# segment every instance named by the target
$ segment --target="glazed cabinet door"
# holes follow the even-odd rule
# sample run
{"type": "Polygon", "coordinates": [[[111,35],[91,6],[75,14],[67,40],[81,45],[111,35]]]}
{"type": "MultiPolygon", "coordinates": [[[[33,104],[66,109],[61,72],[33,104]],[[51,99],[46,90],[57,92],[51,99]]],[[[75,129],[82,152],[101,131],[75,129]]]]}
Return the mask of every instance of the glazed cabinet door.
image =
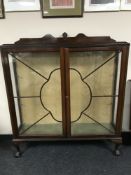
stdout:
{"type": "MultiPolygon", "coordinates": [[[[9,70],[10,70],[12,86],[13,90],[13,98],[14,102],[17,121],[17,127],[18,135],[23,136],[55,136],[60,137],[65,135],[64,99],[64,70],[63,59],[62,51],[57,50],[53,50],[47,51],[39,51],[41,52],[35,51],[31,52],[29,51],[9,53],[8,56],[9,70]]],[[[12,116],[12,122],[14,126],[15,116],[12,116]]]]}
{"type": "Polygon", "coordinates": [[[115,134],[116,127],[117,109],[119,88],[120,60],[121,54],[114,50],[107,49],[98,51],[100,50],[76,49],[66,49],[67,78],[68,89],[68,114],[70,122],[68,123],[70,126],[69,131],[71,136],[75,137],[79,136],[100,135],[111,135],[115,134]]]}

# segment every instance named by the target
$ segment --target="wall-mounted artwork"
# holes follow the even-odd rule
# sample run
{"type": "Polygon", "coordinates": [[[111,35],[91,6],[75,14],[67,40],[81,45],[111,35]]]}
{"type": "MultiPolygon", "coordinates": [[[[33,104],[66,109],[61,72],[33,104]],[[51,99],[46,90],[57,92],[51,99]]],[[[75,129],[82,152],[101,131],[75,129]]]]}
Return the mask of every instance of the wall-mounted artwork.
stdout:
{"type": "Polygon", "coordinates": [[[121,10],[131,10],[131,0],[121,0],[121,10]]]}
{"type": "Polygon", "coordinates": [[[43,18],[56,17],[81,17],[83,14],[83,2],[85,1],[81,0],[41,0],[41,4],[42,14],[43,18]]]}
{"type": "Polygon", "coordinates": [[[85,12],[92,11],[116,11],[120,9],[120,0],[85,0],[84,10],[85,12]]]}
{"type": "Polygon", "coordinates": [[[4,18],[5,17],[4,13],[4,9],[3,0],[0,0],[0,18],[4,18]]]}
{"type": "Polygon", "coordinates": [[[8,11],[6,12],[11,11],[33,11],[40,10],[40,4],[39,0],[4,0],[5,7],[5,11],[8,11]]]}
{"type": "Polygon", "coordinates": [[[50,0],[50,8],[53,9],[67,8],[74,8],[75,6],[75,1],[73,0],[50,0]]]}

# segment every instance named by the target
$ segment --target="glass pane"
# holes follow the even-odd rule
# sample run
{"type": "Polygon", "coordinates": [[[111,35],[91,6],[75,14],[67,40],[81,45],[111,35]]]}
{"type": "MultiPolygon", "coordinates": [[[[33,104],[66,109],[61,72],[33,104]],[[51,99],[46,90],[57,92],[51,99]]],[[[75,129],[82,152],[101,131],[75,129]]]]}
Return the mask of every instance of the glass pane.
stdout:
{"type": "Polygon", "coordinates": [[[26,53],[10,54],[9,57],[11,76],[13,84],[14,99],[15,101],[17,117],[17,122],[19,126],[19,131],[21,135],[63,135],[62,122],[62,113],[61,90],[61,86],[60,63],[60,57],[59,53],[55,52],[42,52],[38,53],[34,52],[32,53],[26,53]]]}
{"type": "Polygon", "coordinates": [[[69,56],[70,58],[70,82],[71,116],[71,134],[73,135],[104,134],[113,134],[115,130],[115,126],[114,125],[116,117],[117,100],[118,96],[118,90],[117,79],[119,79],[118,72],[118,53],[110,51],[95,51],[91,52],[71,52],[69,56]]]}

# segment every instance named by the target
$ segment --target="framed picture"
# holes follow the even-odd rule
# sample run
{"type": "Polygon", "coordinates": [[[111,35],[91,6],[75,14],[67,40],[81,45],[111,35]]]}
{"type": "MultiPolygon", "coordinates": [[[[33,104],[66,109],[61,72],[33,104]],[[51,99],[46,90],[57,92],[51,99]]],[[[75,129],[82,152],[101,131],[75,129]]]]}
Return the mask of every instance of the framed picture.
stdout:
{"type": "Polygon", "coordinates": [[[131,0],[121,0],[121,3],[120,10],[131,10],[131,0]]]}
{"type": "Polygon", "coordinates": [[[85,12],[92,11],[115,11],[120,10],[120,0],[85,0],[84,9],[85,12]]]}
{"type": "Polygon", "coordinates": [[[4,9],[3,0],[0,0],[0,18],[4,18],[5,16],[4,9]]]}
{"type": "Polygon", "coordinates": [[[41,0],[41,6],[42,14],[43,18],[58,17],[82,17],[83,15],[83,8],[84,0],[41,0]]]}
{"type": "Polygon", "coordinates": [[[6,11],[8,12],[13,11],[35,11],[40,10],[40,4],[39,0],[4,0],[5,10],[6,11]]]}

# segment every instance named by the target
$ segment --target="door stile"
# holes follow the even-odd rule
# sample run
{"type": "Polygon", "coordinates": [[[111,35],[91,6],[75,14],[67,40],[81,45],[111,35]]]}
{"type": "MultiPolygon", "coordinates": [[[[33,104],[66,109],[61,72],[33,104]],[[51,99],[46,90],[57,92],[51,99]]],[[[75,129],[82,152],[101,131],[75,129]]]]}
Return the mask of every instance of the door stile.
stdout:
{"type": "Polygon", "coordinates": [[[16,138],[18,137],[18,129],[17,120],[15,106],[13,95],[13,90],[11,78],[11,74],[9,66],[9,62],[7,52],[6,54],[3,50],[1,53],[2,57],[0,58],[2,58],[2,62],[4,74],[6,86],[8,101],[9,108],[11,120],[12,127],[13,137],[16,138]]]}
{"type": "Polygon", "coordinates": [[[69,49],[67,48],[64,49],[65,63],[65,74],[66,88],[66,93],[65,97],[66,105],[66,111],[67,125],[67,137],[71,137],[71,116],[70,101],[70,76],[69,61],[69,49]]]}
{"type": "Polygon", "coordinates": [[[65,72],[65,61],[64,50],[62,47],[60,50],[60,63],[61,77],[61,87],[62,101],[62,124],[63,122],[62,126],[63,128],[63,133],[64,137],[67,137],[67,125],[66,110],[66,97],[65,99],[66,95],[66,87],[65,76],[66,78],[65,74],[66,70],[65,72]]]}
{"type": "Polygon", "coordinates": [[[127,67],[128,63],[129,49],[129,45],[127,46],[123,46],[122,50],[121,63],[120,81],[119,82],[119,97],[117,111],[116,126],[116,134],[121,134],[122,124],[123,107],[124,106],[125,90],[126,83],[127,67]]]}

